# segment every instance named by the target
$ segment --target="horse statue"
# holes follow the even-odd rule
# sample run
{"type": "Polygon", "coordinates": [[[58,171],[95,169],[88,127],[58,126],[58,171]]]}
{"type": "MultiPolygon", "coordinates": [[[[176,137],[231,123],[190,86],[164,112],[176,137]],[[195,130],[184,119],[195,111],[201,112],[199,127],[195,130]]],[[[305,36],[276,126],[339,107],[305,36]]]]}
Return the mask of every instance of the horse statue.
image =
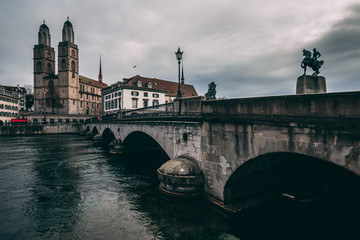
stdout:
{"type": "Polygon", "coordinates": [[[306,67],[311,67],[315,72],[311,75],[316,76],[320,73],[319,69],[320,69],[324,62],[323,60],[318,61],[317,58],[321,56],[321,55],[314,47],[313,52],[313,56],[311,56],[311,52],[305,49],[303,49],[303,54],[304,58],[301,64],[301,67],[304,68],[304,76],[306,73],[306,67]]]}

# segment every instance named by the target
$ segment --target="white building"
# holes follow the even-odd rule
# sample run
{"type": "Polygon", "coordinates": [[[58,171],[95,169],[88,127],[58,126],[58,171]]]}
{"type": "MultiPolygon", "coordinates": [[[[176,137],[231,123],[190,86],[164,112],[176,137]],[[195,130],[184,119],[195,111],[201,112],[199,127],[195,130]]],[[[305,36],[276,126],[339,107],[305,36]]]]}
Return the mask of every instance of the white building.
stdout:
{"type": "MultiPolygon", "coordinates": [[[[172,102],[176,97],[177,93],[178,83],[154,78],[146,78],[138,75],[128,79],[124,78],[122,82],[118,82],[102,90],[103,104],[104,113],[116,112],[120,110],[130,110],[158,105],[172,102]]],[[[185,84],[181,84],[181,88],[183,97],[188,97],[197,96],[196,91],[192,85],[185,84]]]]}
{"type": "Polygon", "coordinates": [[[4,86],[0,86],[0,125],[6,125],[10,123],[12,118],[17,118],[19,114],[19,95],[17,91],[14,91],[10,88],[4,86]]]}

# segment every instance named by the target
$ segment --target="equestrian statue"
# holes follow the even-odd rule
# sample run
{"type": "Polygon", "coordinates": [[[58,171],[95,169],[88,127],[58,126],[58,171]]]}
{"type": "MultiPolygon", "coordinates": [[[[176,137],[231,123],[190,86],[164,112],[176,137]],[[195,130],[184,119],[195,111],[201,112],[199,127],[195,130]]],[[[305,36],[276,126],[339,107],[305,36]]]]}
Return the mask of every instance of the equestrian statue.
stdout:
{"type": "Polygon", "coordinates": [[[301,67],[304,68],[304,75],[306,75],[306,68],[307,66],[312,68],[315,72],[311,75],[316,76],[321,72],[319,70],[325,61],[321,60],[319,62],[318,58],[322,55],[316,50],[316,48],[313,49],[313,54],[311,54],[311,52],[305,49],[303,49],[303,53],[304,59],[302,60],[301,67]]]}

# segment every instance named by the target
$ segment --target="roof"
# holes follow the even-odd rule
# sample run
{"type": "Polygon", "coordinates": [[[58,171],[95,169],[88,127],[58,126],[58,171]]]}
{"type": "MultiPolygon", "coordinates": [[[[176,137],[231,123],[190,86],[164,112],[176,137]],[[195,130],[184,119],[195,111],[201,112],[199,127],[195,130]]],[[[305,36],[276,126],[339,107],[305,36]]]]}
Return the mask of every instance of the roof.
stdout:
{"type": "Polygon", "coordinates": [[[67,26],[65,27],[69,27],[73,28],[73,27],[70,21],[68,20],[64,23],[64,27],[67,26]]]}
{"type": "Polygon", "coordinates": [[[79,82],[85,84],[95,86],[95,87],[103,89],[104,88],[105,88],[109,86],[105,83],[100,83],[99,81],[92,79],[79,75],[79,82]]]}
{"type": "Polygon", "coordinates": [[[44,31],[48,31],[49,33],[49,29],[48,26],[44,23],[40,26],[39,31],[39,32],[44,31]]]}
{"type": "MultiPolygon", "coordinates": [[[[124,79],[124,86],[125,86],[137,87],[137,82],[141,80],[142,86],[142,88],[148,89],[161,90],[165,91],[167,96],[168,95],[172,97],[176,97],[177,96],[178,84],[177,82],[168,81],[155,78],[148,78],[137,75],[133,77],[128,79],[124,79]],[[148,88],[148,83],[152,83],[152,88],[148,88]]],[[[181,91],[183,95],[183,97],[189,97],[198,96],[198,95],[193,85],[185,84],[181,84],[181,91]]]]}

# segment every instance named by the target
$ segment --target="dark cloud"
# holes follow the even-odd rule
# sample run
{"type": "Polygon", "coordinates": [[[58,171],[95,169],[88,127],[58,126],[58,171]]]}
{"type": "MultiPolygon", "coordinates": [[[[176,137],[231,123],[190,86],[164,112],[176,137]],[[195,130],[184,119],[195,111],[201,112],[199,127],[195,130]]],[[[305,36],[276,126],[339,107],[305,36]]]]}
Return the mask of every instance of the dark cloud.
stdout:
{"type": "Polygon", "coordinates": [[[75,29],[75,42],[80,48],[80,73],[88,77],[96,78],[98,73],[99,59],[101,53],[104,79],[109,84],[137,74],[145,76],[177,81],[177,63],[174,53],[179,45],[184,52],[184,66],[186,82],[194,85],[200,95],[206,93],[209,84],[212,80],[218,84],[218,97],[229,97],[258,96],[295,93],[296,78],[303,73],[300,67],[303,48],[318,48],[326,62],[320,72],[327,78],[329,89],[335,91],[360,88],[358,82],[359,70],[359,5],[350,5],[354,0],[339,1],[331,0],[316,1],[308,0],[299,1],[275,0],[270,4],[263,0],[255,0],[248,2],[233,0],[218,1],[214,0],[191,0],[164,2],[159,0],[147,1],[117,0],[89,1],[85,0],[73,1],[27,0],[21,1],[3,0],[0,3],[0,30],[2,34],[0,49],[0,84],[9,84],[18,83],[22,85],[32,83],[32,48],[37,42],[37,33],[44,17],[50,29],[53,46],[57,52],[57,45],[61,38],[61,32],[64,21],[68,15],[75,29]]]}

